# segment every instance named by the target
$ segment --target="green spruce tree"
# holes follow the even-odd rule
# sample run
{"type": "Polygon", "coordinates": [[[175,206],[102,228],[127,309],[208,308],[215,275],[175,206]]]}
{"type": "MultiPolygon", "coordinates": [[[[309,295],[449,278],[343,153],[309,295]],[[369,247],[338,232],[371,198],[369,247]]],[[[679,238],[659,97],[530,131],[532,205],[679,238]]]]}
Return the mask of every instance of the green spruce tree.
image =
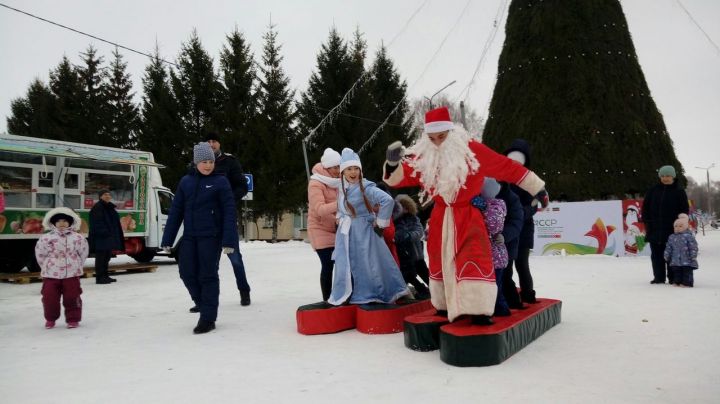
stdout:
{"type": "Polygon", "coordinates": [[[305,188],[306,178],[302,169],[302,157],[299,152],[300,138],[295,128],[294,91],[290,89],[290,82],[282,67],[281,45],[277,41],[277,31],[271,25],[264,37],[264,44],[262,57],[257,131],[249,139],[249,150],[256,157],[247,163],[254,175],[256,187],[253,196],[253,210],[256,217],[263,216],[268,217],[272,224],[272,240],[277,240],[277,226],[283,213],[297,209],[304,205],[306,198],[305,188]]]}
{"type": "MultiPolygon", "coordinates": [[[[363,73],[365,54],[365,43],[357,33],[351,50],[335,28],[331,28],[327,42],[323,44],[317,58],[317,70],[311,75],[307,91],[302,94],[298,109],[299,120],[298,126],[303,136],[307,136],[335,106],[339,104],[348,91],[363,73]]],[[[318,161],[324,149],[329,146],[338,151],[345,147],[350,147],[357,151],[369,136],[371,124],[367,121],[368,101],[366,84],[363,82],[358,85],[346,99],[338,113],[334,113],[313,136],[308,145],[308,157],[311,162],[318,161]]]]}
{"type": "Polygon", "coordinates": [[[29,86],[26,97],[16,98],[11,103],[11,116],[7,118],[7,124],[8,130],[11,134],[44,138],[57,139],[59,135],[57,120],[57,100],[47,85],[46,85],[37,77],[29,86]]]}
{"type": "Polygon", "coordinates": [[[123,61],[122,56],[116,48],[113,54],[113,60],[110,65],[109,77],[109,81],[107,85],[107,114],[108,120],[106,123],[109,137],[115,147],[128,148],[133,149],[137,147],[137,138],[139,126],[139,116],[138,109],[133,100],[132,84],[130,76],[127,72],[127,63],[123,61]]]}
{"type": "Polygon", "coordinates": [[[57,130],[55,139],[64,141],[83,142],[84,140],[80,135],[78,128],[82,125],[83,117],[83,85],[77,70],[70,62],[65,55],[62,60],[54,70],[50,72],[50,88],[57,101],[57,130]]]}
{"type": "Polygon", "coordinates": [[[666,163],[675,166],[682,178],[682,168],[677,159],[661,114],[653,101],[637,57],[622,8],[618,0],[582,2],[548,0],[528,6],[528,2],[515,0],[510,5],[506,28],[506,37],[498,67],[498,76],[482,141],[502,153],[514,138],[525,138],[532,146],[531,168],[545,179],[551,196],[571,200],[619,198],[641,194],[657,180],[657,169],[666,163]]]}
{"type": "Polygon", "coordinates": [[[405,99],[407,85],[401,78],[388,55],[385,47],[381,46],[376,55],[375,60],[371,68],[367,86],[372,101],[370,104],[374,109],[365,116],[374,117],[377,122],[372,122],[368,131],[368,135],[374,132],[379,126],[378,121],[382,122],[389,117],[388,123],[380,130],[364,149],[361,157],[364,163],[363,172],[370,179],[380,181],[382,177],[382,166],[385,159],[386,146],[396,140],[402,141],[406,146],[412,142],[412,119],[407,119],[409,108],[405,99]],[[396,112],[390,114],[397,107],[396,112]]]}
{"type": "Polygon", "coordinates": [[[204,134],[208,131],[217,131],[223,127],[220,122],[221,114],[221,86],[214,68],[213,60],[203,47],[196,31],[193,31],[188,42],[183,44],[177,62],[178,68],[177,72],[171,70],[171,82],[174,94],[177,101],[181,118],[186,136],[195,142],[203,140],[204,134]]]}
{"type": "Polygon", "coordinates": [[[256,78],[256,72],[250,47],[242,34],[236,28],[231,34],[226,36],[227,42],[223,47],[220,57],[220,71],[222,76],[224,87],[222,102],[223,125],[222,130],[222,146],[224,150],[237,156],[242,163],[250,157],[246,151],[246,145],[248,137],[253,135],[252,124],[257,114],[258,102],[255,86],[256,78]]]}
{"type": "Polygon", "coordinates": [[[97,55],[97,51],[91,44],[81,55],[83,64],[76,67],[82,86],[80,101],[82,106],[81,111],[82,119],[76,128],[77,132],[76,137],[77,141],[88,144],[97,144],[107,146],[117,146],[108,135],[109,118],[108,109],[107,68],[102,65],[104,58],[97,55]]]}
{"type": "Polygon", "coordinates": [[[169,79],[169,74],[156,46],[154,57],[146,67],[143,79],[143,95],[141,109],[141,122],[138,137],[138,149],[153,152],[155,161],[166,166],[163,172],[163,178],[164,184],[174,190],[180,179],[187,172],[187,165],[191,158],[193,141],[180,135],[185,134],[179,114],[178,106],[173,94],[169,79]]]}

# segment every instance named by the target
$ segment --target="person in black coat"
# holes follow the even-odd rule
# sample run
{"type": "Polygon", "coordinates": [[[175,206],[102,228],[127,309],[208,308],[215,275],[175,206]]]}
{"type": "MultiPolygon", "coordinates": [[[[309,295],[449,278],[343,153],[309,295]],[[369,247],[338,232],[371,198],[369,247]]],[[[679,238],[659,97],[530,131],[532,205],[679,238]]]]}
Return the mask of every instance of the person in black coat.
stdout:
{"type": "Polygon", "coordinates": [[[508,267],[496,272],[501,272],[497,278],[498,288],[498,296],[496,300],[495,315],[500,316],[510,315],[509,306],[505,295],[508,294],[514,299],[512,307],[517,308],[522,307],[514,282],[512,282],[513,291],[506,293],[504,284],[505,274],[509,267],[512,271],[512,262],[517,259],[520,234],[522,230],[524,221],[524,212],[519,197],[510,189],[510,185],[504,182],[500,182],[501,187],[499,192],[496,197],[504,201],[506,206],[507,211],[502,232],[504,243],[508,252],[508,267]]]}
{"type": "MultiPolygon", "coordinates": [[[[663,256],[668,238],[674,231],[673,224],[680,213],[688,214],[689,210],[688,198],[684,190],[679,188],[676,182],[676,172],[673,166],[667,165],[657,170],[661,182],[648,190],[643,201],[641,217],[646,229],[646,240],[650,243],[653,272],[653,278],[650,284],[664,284],[667,276],[669,277],[668,266],[663,256]]],[[[671,284],[674,279],[669,279],[671,284]]]]}
{"type": "MultiPolygon", "coordinates": [[[[240,163],[232,154],[224,153],[221,149],[220,137],[216,132],[211,132],[206,135],[205,140],[211,147],[215,155],[215,168],[213,173],[225,176],[229,182],[237,205],[248,192],[248,185],[240,163]]],[[[248,282],[242,256],[238,245],[228,257],[232,265],[236,281],[236,285],[239,291],[241,298],[241,305],[246,306],[251,304],[250,293],[250,286],[248,282]]]]}
{"type": "MultiPolygon", "coordinates": [[[[515,258],[509,252],[510,258],[508,264],[503,273],[503,293],[510,308],[524,308],[522,302],[529,303],[536,303],[536,294],[529,265],[530,250],[534,247],[534,216],[537,210],[537,205],[540,200],[542,207],[547,206],[548,200],[547,192],[543,190],[535,197],[513,184],[509,188],[519,198],[523,211],[523,224],[519,235],[515,258]],[[513,263],[517,271],[521,291],[518,296],[517,287],[513,280],[513,263]]],[[[531,155],[530,146],[524,139],[515,139],[504,153],[507,157],[530,169],[531,155]]]]}
{"type": "Polygon", "coordinates": [[[393,212],[393,216],[395,227],[395,243],[400,264],[400,269],[405,281],[413,286],[417,292],[416,298],[420,299],[426,299],[430,298],[430,292],[427,286],[429,283],[429,271],[425,262],[423,241],[424,235],[424,229],[417,215],[417,205],[413,199],[407,195],[401,194],[395,198],[396,205],[400,207],[397,212],[393,212]],[[421,282],[418,278],[419,276],[425,283],[421,282]]]}
{"type": "Polygon", "coordinates": [[[99,199],[90,210],[89,215],[89,232],[88,236],[90,252],[95,254],[95,260],[96,284],[107,284],[117,281],[108,275],[108,267],[113,251],[124,251],[124,236],[119,217],[115,206],[111,201],[112,197],[109,190],[102,190],[98,193],[99,199]]]}

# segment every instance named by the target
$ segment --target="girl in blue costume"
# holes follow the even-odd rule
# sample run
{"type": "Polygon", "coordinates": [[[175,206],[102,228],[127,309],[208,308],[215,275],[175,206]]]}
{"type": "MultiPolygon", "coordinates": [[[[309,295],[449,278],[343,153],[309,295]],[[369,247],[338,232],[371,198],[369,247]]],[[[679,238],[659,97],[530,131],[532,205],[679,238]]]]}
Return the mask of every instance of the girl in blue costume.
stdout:
{"type": "Polygon", "coordinates": [[[373,182],[363,179],[361,162],[358,155],[352,149],[344,148],[341,155],[341,188],[338,193],[338,227],[333,257],[335,261],[335,268],[332,291],[328,303],[339,306],[347,301],[352,304],[361,304],[374,302],[392,303],[409,292],[398,267],[382,237],[382,229],[389,226],[394,204],[392,197],[376,187],[373,182]],[[373,206],[380,206],[377,215],[373,212],[373,206]]]}

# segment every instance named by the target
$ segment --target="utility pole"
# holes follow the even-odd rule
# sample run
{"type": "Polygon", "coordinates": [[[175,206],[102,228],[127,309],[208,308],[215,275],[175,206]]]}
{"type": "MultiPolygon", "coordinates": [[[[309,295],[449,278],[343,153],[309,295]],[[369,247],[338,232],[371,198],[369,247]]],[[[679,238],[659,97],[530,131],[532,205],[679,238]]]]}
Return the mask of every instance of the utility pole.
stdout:
{"type": "Polygon", "coordinates": [[[698,166],[694,167],[698,169],[706,170],[707,192],[707,204],[706,211],[708,215],[712,215],[711,200],[711,188],[709,176],[709,170],[715,167],[715,163],[712,163],[710,166],[706,167],[696,167],[698,166]]]}
{"type": "Polygon", "coordinates": [[[453,81],[449,83],[436,92],[430,97],[423,97],[429,101],[429,108],[432,109],[433,109],[432,99],[441,92],[447,88],[457,82],[454,79],[453,81]]]}

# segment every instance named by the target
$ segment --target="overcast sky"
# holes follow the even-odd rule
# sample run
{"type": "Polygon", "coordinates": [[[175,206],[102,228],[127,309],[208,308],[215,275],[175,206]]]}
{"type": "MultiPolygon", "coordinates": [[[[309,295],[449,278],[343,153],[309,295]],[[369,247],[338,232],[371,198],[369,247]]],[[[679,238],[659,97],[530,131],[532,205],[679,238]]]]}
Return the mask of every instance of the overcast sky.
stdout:
{"type": "MultiPolygon", "coordinates": [[[[384,42],[402,77],[407,81],[410,98],[429,96],[453,80],[458,81],[445,91],[451,99],[458,98],[472,78],[485,44],[493,31],[493,22],[504,0],[467,1],[463,0],[376,0],[350,1],[326,0],[200,1],[178,0],[171,1],[43,0],[0,0],[4,4],[147,53],[151,53],[157,40],[163,58],[173,61],[195,27],[207,51],[216,59],[228,33],[236,26],[245,36],[256,54],[261,53],[262,37],[271,21],[276,26],[283,49],[284,67],[295,90],[303,91],[316,65],[316,56],[332,25],[348,40],[356,28],[363,32],[368,43],[370,63],[380,43],[384,42]]],[[[705,171],[694,168],[718,163],[718,167],[710,171],[711,179],[720,179],[720,52],[683,10],[681,3],[716,44],[720,44],[720,0],[623,0],[623,6],[639,59],[654,99],[664,117],[678,156],[688,175],[705,182],[705,171]]],[[[74,64],[80,62],[79,54],[91,43],[109,60],[113,46],[0,7],[0,132],[5,132],[12,99],[25,95],[29,84],[36,76],[48,82],[48,73],[66,54],[74,64]]],[[[468,105],[485,116],[494,84],[498,59],[504,39],[505,13],[498,23],[499,29],[467,98],[468,105]]],[[[148,59],[121,49],[134,82],[136,94],[141,92],[140,81],[148,59]]],[[[539,6],[542,0],[526,0],[539,6]]]]}

